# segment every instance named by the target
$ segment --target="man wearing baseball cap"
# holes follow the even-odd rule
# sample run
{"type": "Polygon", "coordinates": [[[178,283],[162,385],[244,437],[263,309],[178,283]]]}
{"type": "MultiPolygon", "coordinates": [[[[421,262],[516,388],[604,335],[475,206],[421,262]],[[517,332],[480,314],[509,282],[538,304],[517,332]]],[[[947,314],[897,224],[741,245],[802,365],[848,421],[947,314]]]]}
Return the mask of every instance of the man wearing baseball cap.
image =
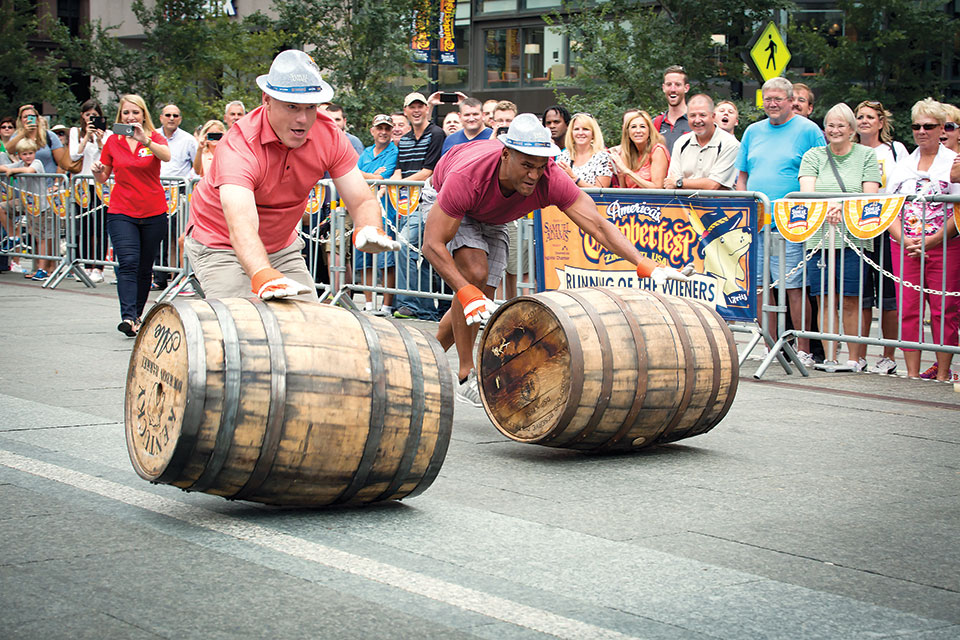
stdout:
{"type": "Polygon", "coordinates": [[[421,202],[432,202],[424,233],[424,255],[456,294],[452,308],[441,320],[437,337],[444,349],[455,343],[458,353],[460,386],[457,397],[473,406],[481,406],[472,357],[472,349],[479,324],[491,315],[495,308],[492,298],[506,264],[508,234],[505,223],[521,218],[530,211],[552,205],[561,209],[575,224],[609,250],[634,264],[640,278],[651,277],[660,284],[668,279],[686,281],[689,274],[661,266],[640,254],[636,247],[608,220],[600,214],[594,202],[552,160],[561,150],[553,143],[550,132],[534,114],[520,114],[512,121],[507,132],[490,141],[480,141],[454,147],[438,163],[432,177],[432,193],[425,187],[421,195],[421,202]]]}
{"type": "Polygon", "coordinates": [[[206,297],[233,297],[249,295],[249,291],[264,299],[298,296],[316,301],[315,283],[300,252],[304,245],[297,232],[305,209],[308,195],[322,175],[328,171],[354,222],[353,242],[358,250],[374,253],[400,248],[380,227],[380,208],[357,166],[358,157],[346,137],[329,116],[318,112],[317,105],[331,100],[334,90],[322,79],[319,68],[307,54],[298,50],[285,50],[275,57],[268,74],[257,77],[257,84],[263,92],[262,105],[234,124],[222,140],[209,171],[193,192],[185,249],[206,297]]]}

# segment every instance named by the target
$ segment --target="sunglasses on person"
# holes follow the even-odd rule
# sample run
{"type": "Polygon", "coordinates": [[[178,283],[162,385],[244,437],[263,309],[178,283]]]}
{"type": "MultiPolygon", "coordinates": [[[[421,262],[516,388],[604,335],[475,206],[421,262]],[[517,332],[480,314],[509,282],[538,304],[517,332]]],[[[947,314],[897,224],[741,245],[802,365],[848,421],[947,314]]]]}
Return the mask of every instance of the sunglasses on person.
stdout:
{"type": "Polygon", "coordinates": [[[930,131],[935,129],[942,125],[934,123],[922,123],[924,124],[916,123],[912,123],[911,128],[915,131],[919,131],[921,128],[926,131],[930,131]]]}
{"type": "Polygon", "coordinates": [[[1,125],[0,124],[0,129],[13,129],[15,128],[14,125],[6,123],[1,125]]]}
{"type": "Polygon", "coordinates": [[[164,116],[162,117],[173,118],[177,118],[181,117],[180,114],[170,113],[161,114],[164,116]]]}
{"type": "Polygon", "coordinates": [[[947,122],[942,126],[944,126],[944,130],[947,132],[951,132],[956,131],[959,125],[954,122],[947,122]]]}

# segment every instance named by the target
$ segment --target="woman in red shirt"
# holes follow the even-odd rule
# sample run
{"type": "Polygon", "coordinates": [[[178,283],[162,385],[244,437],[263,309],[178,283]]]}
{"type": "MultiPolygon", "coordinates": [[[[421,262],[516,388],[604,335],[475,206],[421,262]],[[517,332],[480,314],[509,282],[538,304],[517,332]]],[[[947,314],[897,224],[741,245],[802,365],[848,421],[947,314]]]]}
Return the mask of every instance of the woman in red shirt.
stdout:
{"type": "Polygon", "coordinates": [[[133,129],[130,135],[113,135],[106,139],[99,161],[92,166],[92,173],[98,182],[105,183],[113,172],[114,180],[107,211],[107,229],[118,263],[117,286],[122,321],[116,328],[127,336],[134,337],[140,325],[140,320],[150,289],[152,266],[161,242],[167,231],[167,205],[160,179],[160,163],[170,160],[171,154],[164,137],[156,132],[145,103],[140,96],[131,94],[121,97],[115,123],[132,125],[133,129]]]}

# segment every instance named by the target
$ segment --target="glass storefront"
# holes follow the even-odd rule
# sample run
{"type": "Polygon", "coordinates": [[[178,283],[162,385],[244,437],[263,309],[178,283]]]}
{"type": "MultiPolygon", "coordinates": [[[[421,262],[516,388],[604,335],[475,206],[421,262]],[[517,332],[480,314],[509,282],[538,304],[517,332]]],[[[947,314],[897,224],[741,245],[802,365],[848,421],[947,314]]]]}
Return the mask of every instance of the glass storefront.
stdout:
{"type": "Polygon", "coordinates": [[[551,80],[564,78],[569,75],[569,60],[567,44],[563,35],[554,28],[541,26],[519,28],[488,29],[484,31],[484,64],[486,76],[484,88],[542,87],[551,80]]]}

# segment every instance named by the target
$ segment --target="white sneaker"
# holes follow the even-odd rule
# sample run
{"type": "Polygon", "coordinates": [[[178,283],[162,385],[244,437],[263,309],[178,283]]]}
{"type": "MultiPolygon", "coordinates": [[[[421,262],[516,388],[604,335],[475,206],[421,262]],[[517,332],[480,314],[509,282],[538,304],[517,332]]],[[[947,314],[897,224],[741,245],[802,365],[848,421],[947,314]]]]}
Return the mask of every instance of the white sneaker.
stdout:
{"type": "Polygon", "coordinates": [[[478,383],[475,370],[472,369],[465,381],[459,385],[456,394],[457,399],[465,403],[473,406],[479,408],[483,407],[479,392],[478,383]]]}
{"type": "Polygon", "coordinates": [[[860,361],[848,360],[845,365],[849,367],[855,372],[859,372],[863,371],[866,364],[865,360],[861,359],[860,361]]]}
{"type": "Polygon", "coordinates": [[[816,363],[812,355],[802,350],[797,352],[799,358],[803,365],[807,368],[813,368],[816,363]]]}
{"type": "Polygon", "coordinates": [[[896,370],[897,366],[896,362],[893,360],[884,356],[872,367],[868,371],[872,373],[887,374],[894,374],[896,370]]]}
{"type": "Polygon", "coordinates": [[[393,317],[393,310],[394,310],[392,306],[384,305],[378,310],[372,313],[375,317],[393,317]]]}
{"type": "Polygon", "coordinates": [[[102,270],[98,269],[92,269],[87,272],[90,279],[93,283],[100,283],[104,282],[104,278],[102,270]]]}

